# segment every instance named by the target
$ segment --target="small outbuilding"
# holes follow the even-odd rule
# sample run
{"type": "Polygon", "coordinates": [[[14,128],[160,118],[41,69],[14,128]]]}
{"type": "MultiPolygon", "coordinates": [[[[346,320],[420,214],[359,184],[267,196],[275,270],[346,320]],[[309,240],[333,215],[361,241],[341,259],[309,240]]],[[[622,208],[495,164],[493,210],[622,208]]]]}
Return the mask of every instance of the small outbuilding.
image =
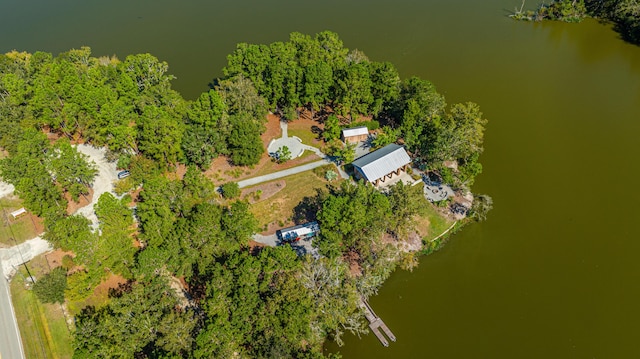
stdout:
{"type": "Polygon", "coordinates": [[[11,216],[15,219],[16,219],[27,213],[26,209],[24,207],[12,212],[11,211],[11,216]]]}
{"type": "Polygon", "coordinates": [[[368,138],[369,134],[368,128],[365,126],[361,126],[359,127],[343,129],[342,132],[342,138],[343,142],[348,143],[356,143],[364,141],[368,138]]]}
{"type": "Polygon", "coordinates": [[[301,239],[306,239],[311,238],[315,236],[319,233],[320,229],[319,224],[315,222],[311,222],[295,226],[281,229],[276,232],[278,239],[283,242],[295,242],[301,239]]]}
{"type": "Polygon", "coordinates": [[[407,166],[411,163],[410,157],[402,146],[395,144],[390,144],[386,146],[359,158],[352,162],[354,167],[355,177],[358,179],[364,179],[376,186],[397,175],[406,170],[407,166]]]}

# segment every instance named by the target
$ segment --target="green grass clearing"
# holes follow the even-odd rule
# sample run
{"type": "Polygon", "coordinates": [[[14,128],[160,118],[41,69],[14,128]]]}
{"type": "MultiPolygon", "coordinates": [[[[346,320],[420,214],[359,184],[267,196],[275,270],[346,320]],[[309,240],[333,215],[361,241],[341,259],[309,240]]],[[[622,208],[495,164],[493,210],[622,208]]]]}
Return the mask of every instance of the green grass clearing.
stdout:
{"type": "MultiPolygon", "coordinates": [[[[18,323],[26,358],[59,358],[63,359],[72,358],[73,354],[72,336],[68,329],[60,304],[44,304],[40,302],[32,291],[25,288],[25,279],[29,276],[22,265],[20,269],[13,279],[11,285],[12,300],[18,323]]],[[[41,255],[27,263],[31,273],[38,279],[48,271],[45,257],[41,255]]]]}
{"type": "Polygon", "coordinates": [[[13,246],[35,237],[38,235],[38,231],[30,213],[24,214],[15,220],[11,215],[11,212],[23,207],[22,202],[19,198],[12,196],[0,198],[0,205],[3,209],[3,213],[0,213],[0,243],[9,246],[13,246]],[[13,237],[16,241],[12,240],[13,237]]]}
{"type": "MultiPolygon", "coordinates": [[[[316,173],[324,173],[315,169],[283,178],[287,184],[282,189],[270,197],[251,205],[251,211],[259,221],[260,228],[265,228],[270,224],[276,223],[279,226],[287,225],[292,217],[294,208],[301,202],[304,197],[316,195],[316,189],[324,189],[330,183],[316,173]]],[[[331,181],[331,184],[338,184],[340,180],[331,181]]],[[[334,168],[328,165],[320,168],[329,167],[334,168]]],[[[252,186],[257,188],[259,186],[252,186]]]]}
{"type": "Polygon", "coordinates": [[[303,144],[314,146],[318,146],[317,139],[318,141],[318,136],[309,130],[299,129],[290,129],[290,127],[287,131],[289,137],[297,137],[301,139],[303,144]]]}
{"type": "Polygon", "coordinates": [[[426,206],[426,210],[427,214],[423,217],[429,221],[429,227],[428,225],[427,235],[423,237],[423,241],[429,241],[435,238],[441,234],[449,228],[453,222],[452,220],[444,216],[440,213],[437,210],[431,203],[426,206]]]}

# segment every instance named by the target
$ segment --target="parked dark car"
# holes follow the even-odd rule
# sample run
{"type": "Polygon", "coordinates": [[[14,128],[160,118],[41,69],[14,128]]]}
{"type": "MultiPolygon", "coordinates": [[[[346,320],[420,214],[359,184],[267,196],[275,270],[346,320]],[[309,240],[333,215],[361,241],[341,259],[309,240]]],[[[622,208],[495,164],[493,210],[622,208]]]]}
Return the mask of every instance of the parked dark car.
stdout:
{"type": "Polygon", "coordinates": [[[128,171],[122,171],[117,174],[118,179],[122,179],[127,177],[130,176],[130,172],[128,171]]]}

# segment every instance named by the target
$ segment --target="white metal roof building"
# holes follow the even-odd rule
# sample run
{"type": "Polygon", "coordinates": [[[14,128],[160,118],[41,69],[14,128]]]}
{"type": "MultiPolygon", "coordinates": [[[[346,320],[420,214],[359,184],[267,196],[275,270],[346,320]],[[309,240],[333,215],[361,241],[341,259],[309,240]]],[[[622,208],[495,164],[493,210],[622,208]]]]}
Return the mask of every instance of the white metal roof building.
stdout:
{"type": "Polygon", "coordinates": [[[370,153],[355,160],[353,163],[356,178],[363,178],[369,182],[377,186],[380,182],[384,182],[387,178],[391,179],[394,174],[398,175],[405,169],[407,165],[411,163],[411,159],[403,147],[396,144],[389,144],[389,145],[370,153]]]}
{"type": "Polygon", "coordinates": [[[343,129],[342,132],[342,137],[343,141],[348,142],[358,142],[366,140],[369,135],[368,127],[364,126],[359,127],[343,129]]]}

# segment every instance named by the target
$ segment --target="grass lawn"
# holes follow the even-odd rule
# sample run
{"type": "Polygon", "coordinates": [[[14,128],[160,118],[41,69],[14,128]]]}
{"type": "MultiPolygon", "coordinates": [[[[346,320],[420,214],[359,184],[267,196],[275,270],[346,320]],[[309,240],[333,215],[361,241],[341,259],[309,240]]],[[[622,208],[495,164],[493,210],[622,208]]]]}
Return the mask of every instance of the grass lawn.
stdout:
{"type": "Polygon", "coordinates": [[[14,220],[10,213],[13,211],[23,207],[22,200],[16,197],[9,196],[9,197],[0,198],[0,205],[4,211],[0,215],[0,243],[9,246],[13,246],[17,243],[21,243],[38,235],[38,230],[34,224],[30,213],[25,214],[14,220]],[[10,238],[15,238],[15,241],[14,241],[10,238]]]}
{"type": "Polygon", "coordinates": [[[289,128],[287,131],[289,137],[293,137],[295,136],[301,139],[303,144],[304,144],[317,147],[319,146],[316,140],[317,140],[318,136],[309,130],[301,129],[293,129],[289,128]]]}
{"type": "MultiPolygon", "coordinates": [[[[272,196],[251,205],[251,211],[259,221],[259,226],[263,229],[270,225],[275,225],[279,228],[291,224],[290,220],[293,214],[293,209],[301,202],[304,197],[316,195],[316,189],[324,189],[330,182],[319,176],[315,173],[324,173],[324,171],[316,169],[285,177],[286,186],[272,196]]],[[[339,184],[339,180],[335,180],[330,183],[339,184]]],[[[334,167],[327,165],[328,169],[334,167]]]]}
{"type": "Polygon", "coordinates": [[[428,220],[429,224],[427,231],[427,235],[423,237],[423,240],[429,241],[435,238],[441,234],[450,227],[453,221],[439,213],[433,205],[429,204],[426,208],[427,208],[427,213],[425,217],[428,220]]]}
{"type": "MultiPolygon", "coordinates": [[[[11,287],[12,300],[16,315],[25,352],[26,358],[71,358],[73,354],[72,337],[66,324],[65,319],[59,304],[42,304],[31,290],[27,290],[24,285],[24,278],[29,277],[22,265],[19,272],[12,280],[11,287]]],[[[43,256],[39,256],[27,264],[31,272],[36,278],[40,277],[45,273],[46,261],[43,256]]]]}

